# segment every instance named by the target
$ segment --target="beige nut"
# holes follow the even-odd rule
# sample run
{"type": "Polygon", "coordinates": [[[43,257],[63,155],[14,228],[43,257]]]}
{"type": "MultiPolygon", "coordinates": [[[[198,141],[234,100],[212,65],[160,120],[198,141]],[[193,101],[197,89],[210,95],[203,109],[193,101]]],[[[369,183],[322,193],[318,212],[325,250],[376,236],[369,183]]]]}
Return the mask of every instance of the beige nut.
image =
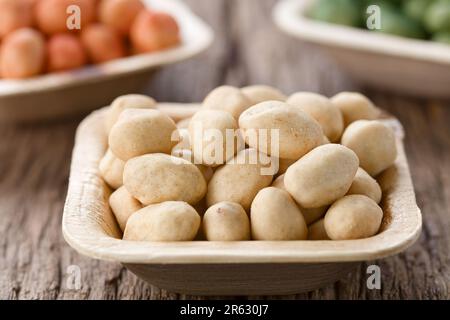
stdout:
{"type": "Polygon", "coordinates": [[[238,119],[241,113],[251,106],[252,102],[242,93],[240,89],[235,87],[229,86],[220,86],[209,93],[203,102],[203,108],[208,109],[220,110],[229,112],[235,119],[238,119]]]}
{"type": "Polygon", "coordinates": [[[152,109],[156,108],[156,101],[152,98],[144,95],[136,94],[127,94],[129,95],[124,95],[117,98],[113,101],[107,112],[106,119],[106,131],[108,134],[115,123],[116,123],[119,118],[120,114],[126,109],[131,109],[129,108],[138,109],[152,109]]]}
{"type": "Polygon", "coordinates": [[[359,120],[371,120],[376,119],[379,115],[379,111],[371,101],[365,96],[359,93],[355,92],[342,92],[331,98],[331,102],[340,109],[342,113],[344,121],[344,126],[346,127],[353,122],[359,120]]]}
{"type": "Polygon", "coordinates": [[[314,223],[309,226],[308,231],[308,240],[331,240],[328,236],[326,232],[324,223],[324,219],[320,219],[314,223]]]}
{"type": "Polygon", "coordinates": [[[357,172],[350,188],[346,195],[358,194],[367,196],[373,200],[377,203],[381,202],[382,195],[382,191],[380,186],[377,181],[373,178],[362,168],[358,168],[357,172]]]}
{"type": "Polygon", "coordinates": [[[242,138],[236,121],[230,113],[220,110],[209,110],[205,109],[197,112],[192,118],[189,125],[189,137],[192,145],[191,149],[196,160],[196,163],[214,167],[224,164],[228,160],[234,157],[237,152],[243,149],[245,145],[242,138]]]}
{"type": "Polygon", "coordinates": [[[129,193],[126,188],[122,186],[110,195],[109,202],[111,209],[115,216],[121,230],[124,231],[127,222],[130,216],[142,208],[142,204],[129,193]]]}
{"type": "Polygon", "coordinates": [[[109,148],[106,153],[100,162],[99,166],[99,170],[100,174],[107,184],[113,189],[117,189],[123,185],[123,172],[125,163],[120,159],[115,156],[109,148]]]}
{"type": "Polygon", "coordinates": [[[136,212],[128,219],[123,238],[124,240],[141,241],[192,241],[196,236],[200,226],[201,219],[195,209],[185,202],[177,201],[170,201],[148,206],[136,212]]]}
{"type": "MultiPolygon", "coordinates": [[[[314,222],[323,217],[325,214],[329,206],[325,206],[317,208],[305,208],[298,204],[297,204],[304,217],[306,224],[309,225],[314,222]]],[[[285,174],[278,176],[274,181],[273,180],[272,187],[274,187],[279,188],[284,190],[287,191],[287,190],[285,186],[284,181],[285,174]]]]}
{"type": "Polygon", "coordinates": [[[348,192],[357,171],[359,164],[357,155],[351,150],[344,146],[336,144],[328,144],[317,147],[288,168],[284,178],[284,182],[287,190],[302,207],[309,208],[317,208],[331,204],[338,199],[342,197],[348,192]]]}
{"type": "Polygon", "coordinates": [[[213,173],[214,175],[214,170],[210,167],[200,164],[195,164],[195,160],[192,154],[192,151],[187,149],[182,149],[178,150],[173,150],[172,152],[172,156],[185,159],[186,160],[196,165],[196,166],[204,176],[206,182],[209,182],[212,177],[213,173]]]}
{"type": "Polygon", "coordinates": [[[208,207],[220,202],[225,201],[239,203],[245,210],[249,210],[251,204],[258,191],[270,185],[274,176],[267,174],[271,171],[266,169],[271,165],[267,164],[271,159],[265,155],[260,153],[255,149],[246,149],[241,151],[232,159],[226,164],[216,169],[209,183],[206,198],[208,207]]]}
{"type": "Polygon", "coordinates": [[[177,127],[177,128],[182,129],[188,129],[191,118],[186,118],[181,120],[176,123],[177,127]]]}
{"type": "Polygon", "coordinates": [[[125,164],[124,173],[124,185],[131,194],[142,203],[146,205],[168,201],[184,201],[194,205],[200,201],[204,196],[207,188],[205,179],[199,169],[193,164],[185,159],[179,158],[164,154],[149,154],[143,156],[137,157],[130,160],[125,164]]]}
{"type": "Polygon", "coordinates": [[[319,124],[312,118],[298,108],[289,105],[283,102],[273,101],[268,101],[256,105],[245,111],[239,118],[239,125],[243,132],[247,144],[252,147],[256,148],[260,151],[276,157],[287,159],[298,159],[311,150],[322,143],[323,139],[323,133],[319,124]]]}
{"type": "Polygon", "coordinates": [[[128,109],[123,111],[117,123],[113,126],[109,135],[109,144],[111,149],[116,156],[124,161],[128,160],[135,157],[150,153],[170,153],[178,138],[178,131],[172,119],[160,111],[149,109],[128,109]],[[173,136],[175,133],[176,137],[173,136]]]}
{"type": "Polygon", "coordinates": [[[258,192],[251,206],[251,220],[252,238],[255,240],[305,240],[307,237],[307,227],[302,214],[300,210],[287,192],[281,189],[271,187],[267,187],[258,192]]]}
{"type": "Polygon", "coordinates": [[[394,164],[397,156],[396,139],[394,131],[379,121],[360,120],[351,124],[345,131],[342,137],[341,143],[355,152],[359,158],[360,162],[360,167],[364,169],[370,176],[375,176],[394,164]]]}
{"type": "Polygon", "coordinates": [[[291,105],[299,108],[317,121],[320,125],[325,135],[331,142],[335,142],[339,140],[344,130],[344,123],[342,114],[339,108],[338,108],[326,97],[315,93],[307,92],[298,92],[289,97],[286,102],[291,105]]]}
{"type": "Polygon", "coordinates": [[[253,105],[266,101],[274,100],[277,101],[286,101],[287,97],[279,90],[270,86],[264,85],[252,85],[241,88],[241,92],[248,98],[250,99],[253,105]]]}
{"type": "Polygon", "coordinates": [[[326,232],[329,237],[334,240],[343,240],[360,239],[370,237],[377,233],[381,224],[383,216],[383,211],[373,200],[366,196],[362,195],[350,195],[344,197],[333,204],[327,212],[324,219],[326,232]]]}
{"type": "Polygon", "coordinates": [[[247,214],[240,204],[229,202],[220,202],[210,207],[204,215],[202,225],[205,236],[208,241],[241,241],[250,240],[250,222],[247,214]]]}

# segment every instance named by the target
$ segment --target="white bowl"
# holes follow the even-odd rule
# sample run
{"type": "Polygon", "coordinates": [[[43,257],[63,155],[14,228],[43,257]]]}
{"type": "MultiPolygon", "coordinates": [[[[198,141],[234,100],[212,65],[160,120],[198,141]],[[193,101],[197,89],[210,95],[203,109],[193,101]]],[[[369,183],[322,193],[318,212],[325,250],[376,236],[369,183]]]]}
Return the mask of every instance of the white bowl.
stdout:
{"type": "MultiPolygon", "coordinates": [[[[362,261],[380,259],[403,251],[415,242],[420,234],[422,223],[421,213],[417,205],[403,144],[403,128],[396,118],[386,118],[382,120],[397,132],[398,159],[394,165],[377,178],[383,190],[382,207],[384,211],[383,222],[379,234],[367,239],[340,241],[254,241],[220,242],[197,241],[179,242],[141,242],[121,240],[122,235],[108,204],[108,198],[111,192],[99,175],[98,165],[107,147],[107,137],[103,126],[107,109],[95,111],[82,122],[77,131],[67,195],[62,222],[62,229],[65,240],[78,252],[94,258],[122,263],[135,274],[152,284],[173,292],[206,295],[262,295],[289,294],[312,290],[325,286],[343,277],[362,261]]],[[[199,109],[196,104],[184,105],[167,103],[159,105],[160,109],[176,120],[192,116],[199,109]]]]}
{"type": "Polygon", "coordinates": [[[364,83],[411,95],[441,98],[450,98],[450,46],[430,41],[416,40],[373,32],[355,28],[315,21],[305,16],[306,10],[312,5],[315,0],[281,0],[274,8],[273,17],[275,22],[281,30],[305,41],[313,43],[327,51],[331,55],[356,79],[364,83]]]}
{"type": "Polygon", "coordinates": [[[213,39],[213,30],[193,14],[187,6],[178,0],[144,0],[145,4],[149,7],[169,13],[174,16],[180,26],[182,42],[178,47],[158,52],[132,56],[93,66],[86,67],[73,71],[48,74],[24,80],[0,80],[0,122],[22,122],[46,120],[59,117],[77,115],[108,104],[117,96],[128,93],[138,92],[142,85],[146,83],[153,72],[160,67],[190,58],[208,48],[213,39]]]}

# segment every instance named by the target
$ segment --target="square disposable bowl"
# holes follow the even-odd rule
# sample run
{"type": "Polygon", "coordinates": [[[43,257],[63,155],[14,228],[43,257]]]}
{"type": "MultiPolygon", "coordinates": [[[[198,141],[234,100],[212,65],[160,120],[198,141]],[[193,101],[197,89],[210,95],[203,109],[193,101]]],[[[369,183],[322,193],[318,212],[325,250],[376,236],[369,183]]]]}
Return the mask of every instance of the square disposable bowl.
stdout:
{"type": "MultiPolygon", "coordinates": [[[[382,258],[401,252],[411,245],[419,236],[422,223],[420,211],[416,204],[415,196],[402,141],[403,131],[399,122],[392,117],[381,120],[395,129],[397,136],[398,157],[395,165],[384,172],[378,179],[384,194],[381,205],[385,213],[380,233],[368,239],[341,241],[265,241],[219,242],[196,241],[188,242],[137,242],[121,240],[121,233],[108,204],[109,190],[99,175],[98,166],[107,146],[107,139],[103,125],[106,108],[93,113],[82,122],[77,133],[72,162],[67,199],[64,211],[62,228],[65,239],[74,249],[85,255],[98,259],[120,262],[138,276],[159,287],[175,292],[208,295],[252,295],[296,293],[315,289],[336,281],[354,268],[359,262],[382,258]]],[[[179,105],[161,104],[160,108],[178,120],[189,116],[197,110],[196,104],[183,107],[179,105]]]]}

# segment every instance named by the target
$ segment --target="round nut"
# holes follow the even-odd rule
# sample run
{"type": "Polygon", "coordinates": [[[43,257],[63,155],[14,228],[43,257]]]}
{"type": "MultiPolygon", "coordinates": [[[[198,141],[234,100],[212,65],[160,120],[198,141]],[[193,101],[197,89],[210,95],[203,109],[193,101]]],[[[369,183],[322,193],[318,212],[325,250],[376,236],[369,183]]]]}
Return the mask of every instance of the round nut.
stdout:
{"type": "Polygon", "coordinates": [[[298,159],[311,150],[322,143],[323,137],[322,129],[318,123],[308,115],[296,107],[291,106],[283,102],[273,101],[268,101],[256,105],[243,112],[239,119],[239,127],[244,130],[243,134],[248,145],[270,155],[286,159],[298,159]],[[272,141],[274,133],[278,133],[278,141],[272,141]]]}
{"type": "Polygon", "coordinates": [[[14,31],[23,28],[32,27],[34,20],[34,0],[0,0],[0,38],[2,38],[14,31]]]}
{"type": "Polygon", "coordinates": [[[264,173],[264,168],[269,170],[268,166],[271,159],[265,155],[260,153],[255,149],[246,149],[241,151],[232,159],[226,164],[218,168],[215,172],[209,183],[206,197],[208,207],[220,202],[225,201],[239,203],[245,210],[249,209],[252,202],[258,191],[270,185],[274,176],[264,173]]]}
{"type": "Polygon", "coordinates": [[[358,168],[357,172],[350,188],[346,195],[358,194],[367,196],[373,200],[377,203],[381,202],[382,191],[380,186],[377,181],[373,178],[362,168],[358,168]]]}
{"type": "Polygon", "coordinates": [[[197,163],[215,167],[223,164],[235,155],[237,151],[242,150],[245,146],[239,132],[237,123],[231,114],[225,111],[217,110],[199,110],[192,118],[189,125],[189,135],[192,147],[193,154],[197,163]]]}
{"type": "Polygon", "coordinates": [[[99,12],[98,14],[100,22],[109,26],[113,28],[118,32],[124,35],[128,35],[130,31],[132,23],[139,13],[141,11],[145,9],[145,7],[141,0],[102,0],[100,3],[98,8],[99,12]]]}
{"type": "MultiPolygon", "coordinates": [[[[302,213],[304,218],[307,225],[309,225],[313,223],[324,216],[329,206],[325,206],[317,208],[305,208],[298,204],[297,205],[302,213]]],[[[273,182],[271,186],[287,191],[286,186],[285,188],[284,180],[285,174],[278,176],[273,182]]]]}
{"type": "Polygon", "coordinates": [[[370,237],[377,233],[381,224],[383,216],[383,211],[373,200],[366,196],[362,195],[350,195],[344,197],[333,204],[327,212],[324,219],[326,232],[332,240],[341,240],[360,239],[370,237]]]}
{"type": "Polygon", "coordinates": [[[220,86],[209,93],[203,102],[203,108],[210,109],[220,110],[229,112],[235,119],[238,119],[241,113],[251,106],[251,101],[237,88],[230,86],[220,86]]]}
{"type": "Polygon", "coordinates": [[[263,102],[271,100],[280,101],[286,101],[286,96],[279,90],[275,88],[265,85],[252,85],[241,88],[241,92],[253,103],[250,104],[254,105],[263,102]]]}
{"type": "Polygon", "coordinates": [[[177,128],[182,129],[188,129],[189,127],[189,125],[191,118],[185,118],[187,119],[183,119],[177,122],[177,128]]]}
{"type": "Polygon", "coordinates": [[[371,176],[375,176],[394,164],[397,156],[396,141],[395,133],[388,127],[378,121],[359,120],[351,124],[345,131],[342,137],[341,143],[355,152],[359,158],[361,167],[371,176]]]}
{"type": "Polygon", "coordinates": [[[324,219],[320,219],[314,223],[309,226],[308,231],[308,240],[331,240],[328,236],[325,229],[324,223],[324,219]]]}
{"type": "Polygon", "coordinates": [[[63,34],[57,34],[50,37],[49,38],[46,45],[47,59],[46,63],[48,72],[55,72],[74,69],[81,67],[87,63],[87,55],[79,37],[73,34],[65,33],[63,34]]]}
{"type": "Polygon", "coordinates": [[[109,202],[111,209],[115,216],[121,230],[124,231],[128,220],[131,215],[141,209],[142,209],[142,204],[137,200],[128,192],[126,188],[122,186],[110,195],[109,202]]]}
{"type": "Polygon", "coordinates": [[[185,202],[177,201],[169,201],[162,203],[151,205],[140,210],[135,213],[128,219],[123,238],[124,240],[139,241],[192,241],[196,236],[200,226],[201,219],[195,209],[185,202]]]}
{"type": "Polygon", "coordinates": [[[316,208],[332,204],[333,202],[342,197],[348,192],[357,171],[359,164],[357,155],[351,150],[344,146],[336,144],[328,144],[317,147],[289,167],[285,175],[284,182],[287,190],[302,207],[309,208],[316,208]]]}
{"type": "Polygon", "coordinates": [[[68,22],[72,25],[74,19],[68,19],[71,15],[73,16],[74,12],[72,8],[75,6],[79,8],[79,12],[80,14],[79,19],[81,30],[84,30],[87,26],[95,21],[96,17],[96,1],[88,0],[34,0],[35,4],[35,8],[34,13],[38,29],[47,34],[53,34],[79,31],[77,29],[69,30],[68,27],[68,22]]]}
{"type": "Polygon", "coordinates": [[[98,23],[96,24],[91,24],[82,29],[81,40],[90,60],[94,63],[102,63],[123,57],[127,54],[124,40],[112,27],[98,23]]]}
{"type": "Polygon", "coordinates": [[[379,115],[379,110],[375,106],[368,98],[363,95],[359,93],[353,92],[342,92],[331,98],[331,102],[341,110],[343,116],[344,122],[344,126],[346,127],[353,122],[359,120],[371,120],[376,119],[379,115]]]}
{"type": "Polygon", "coordinates": [[[302,214],[300,210],[287,192],[281,189],[269,187],[258,192],[251,206],[251,220],[252,238],[255,240],[267,240],[271,241],[278,240],[305,240],[307,237],[307,227],[302,214]]]}
{"type": "Polygon", "coordinates": [[[173,148],[172,152],[172,156],[185,159],[186,160],[196,165],[197,167],[203,175],[205,179],[206,182],[209,182],[213,175],[214,174],[214,170],[210,167],[200,164],[195,164],[195,160],[192,154],[192,151],[187,149],[183,149],[175,150],[173,148]]]}
{"type": "Polygon", "coordinates": [[[335,142],[339,140],[344,130],[344,123],[342,114],[339,108],[338,108],[326,97],[315,93],[305,92],[299,92],[292,95],[287,99],[287,103],[291,105],[299,108],[317,121],[320,125],[325,135],[331,142],[335,142]]]}
{"type": "Polygon", "coordinates": [[[4,38],[0,50],[0,70],[2,78],[15,79],[22,79],[38,75],[44,70],[45,56],[45,40],[41,33],[31,28],[25,28],[16,30],[4,38]]]}
{"type": "Polygon", "coordinates": [[[177,141],[171,136],[175,133],[178,134],[176,126],[172,119],[159,110],[145,109],[128,109],[123,111],[117,123],[113,126],[109,135],[109,144],[111,149],[116,156],[125,161],[138,156],[150,153],[170,153],[177,141]]]}
{"type": "Polygon", "coordinates": [[[205,179],[199,169],[189,161],[183,159],[159,153],[141,156],[131,159],[125,164],[124,173],[124,185],[131,194],[142,203],[146,205],[168,201],[184,201],[194,205],[200,201],[204,196],[207,188],[205,179]]]}
{"type": "Polygon", "coordinates": [[[173,16],[164,12],[146,9],[140,12],[134,20],[131,26],[130,33],[130,40],[133,46],[134,53],[146,53],[166,49],[177,45],[181,42],[179,26],[177,22],[173,16]]]}
{"type": "Polygon", "coordinates": [[[240,204],[229,202],[221,202],[214,205],[207,210],[203,218],[203,230],[208,241],[241,241],[250,240],[250,223],[247,214],[240,204]]]}
{"type": "Polygon", "coordinates": [[[113,189],[117,189],[123,185],[123,174],[125,163],[114,155],[109,148],[106,153],[100,162],[99,167],[100,174],[107,184],[113,189]]]}
{"type": "Polygon", "coordinates": [[[152,98],[144,95],[136,94],[130,94],[126,95],[123,95],[115,99],[112,103],[110,107],[107,112],[106,119],[106,129],[108,134],[115,123],[116,123],[121,113],[126,109],[131,109],[129,108],[138,109],[152,109],[156,108],[156,101],[152,98]]]}

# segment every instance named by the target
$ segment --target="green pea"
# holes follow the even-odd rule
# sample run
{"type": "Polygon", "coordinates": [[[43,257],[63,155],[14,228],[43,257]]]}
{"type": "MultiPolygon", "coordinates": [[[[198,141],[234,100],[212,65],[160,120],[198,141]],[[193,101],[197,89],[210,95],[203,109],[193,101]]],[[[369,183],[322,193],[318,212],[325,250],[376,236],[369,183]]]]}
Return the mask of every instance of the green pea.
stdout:
{"type": "Polygon", "coordinates": [[[404,13],[409,17],[416,20],[417,21],[423,21],[424,16],[426,11],[428,8],[433,2],[433,0],[408,0],[403,2],[403,4],[402,8],[404,13]]]}
{"type": "Polygon", "coordinates": [[[394,10],[389,10],[383,9],[381,15],[381,30],[374,30],[376,31],[405,37],[422,39],[426,38],[426,34],[420,23],[402,14],[398,11],[394,10]]]}
{"type": "Polygon", "coordinates": [[[400,3],[398,1],[386,0],[365,0],[365,6],[366,8],[371,5],[378,5],[381,9],[385,8],[394,10],[395,9],[399,6],[400,3]]]}
{"type": "Polygon", "coordinates": [[[425,14],[424,21],[426,28],[431,32],[450,31],[450,0],[439,0],[434,2],[433,2],[427,10],[425,14]]]}
{"type": "Polygon", "coordinates": [[[439,42],[443,43],[448,44],[450,45],[450,32],[448,31],[444,31],[436,33],[435,33],[432,38],[433,41],[439,42]]]}
{"type": "Polygon", "coordinates": [[[311,18],[322,21],[338,24],[350,26],[361,26],[360,2],[356,0],[319,0],[312,8],[309,14],[311,18]]]}

